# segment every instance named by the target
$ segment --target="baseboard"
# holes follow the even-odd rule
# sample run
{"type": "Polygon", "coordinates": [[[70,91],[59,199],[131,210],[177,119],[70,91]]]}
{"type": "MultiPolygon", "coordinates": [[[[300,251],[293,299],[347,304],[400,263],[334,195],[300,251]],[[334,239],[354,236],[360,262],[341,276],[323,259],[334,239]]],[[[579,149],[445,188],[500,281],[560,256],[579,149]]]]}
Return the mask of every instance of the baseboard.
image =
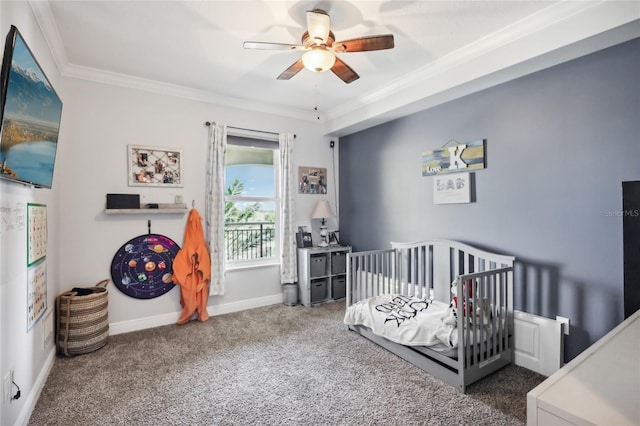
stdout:
{"type": "Polygon", "coordinates": [[[22,425],[26,426],[36,405],[48,377],[53,367],[56,357],[56,348],[51,345],[51,349],[43,366],[39,373],[33,386],[26,396],[26,400],[14,425],[22,425]]]}
{"type": "MultiPolygon", "coordinates": [[[[109,323],[109,334],[114,335],[156,327],[172,324],[176,323],[180,315],[179,311],[176,312],[132,320],[109,323]]],[[[235,312],[276,304],[283,302],[283,296],[280,292],[279,294],[257,298],[217,305],[208,305],[208,311],[211,316],[215,316],[235,312]]]]}

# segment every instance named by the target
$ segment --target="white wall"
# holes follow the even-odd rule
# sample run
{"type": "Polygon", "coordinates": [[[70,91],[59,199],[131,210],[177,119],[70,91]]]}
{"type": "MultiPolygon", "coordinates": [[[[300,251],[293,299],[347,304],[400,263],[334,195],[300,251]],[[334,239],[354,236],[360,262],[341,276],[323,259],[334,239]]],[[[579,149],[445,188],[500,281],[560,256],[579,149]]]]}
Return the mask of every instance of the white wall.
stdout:
{"type": "MultiPolygon", "coordinates": [[[[53,361],[53,340],[43,346],[44,319],[54,308],[54,300],[59,288],[60,255],[59,246],[59,196],[61,192],[61,169],[56,168],[53,180],[53,189],[35,189],[22,185],[4,181],[0,182],[0,376],[3,380],[9,369],[14,369],[14,380],[21,388],[22,398],[8,403],[2,402],[0,406],[0,425],[10,425],[15,423],[35,400],[34,388],[47,377],[48,367],[53,361]],[[47,205],[48,243],[46,260],[47,276],[47,300],[48,310],[31,329],[27,330],[27,253],[26,208],[28,202],[47,205]]],[[[2,47],[11,25],[16,25],[55,88],[65,103],[66,97],[61,89],[60,77],[52,57],[27,2],[0,2],[0,32],[2,47]]],[[[64,124],[61,129],[60,137],[64,140],[64,124]]]]}
{"type": "MultiPolygon", "coordinates": [[[[63,84],[68,100],[65,104],[66,131],[64,140],[60,145],[58,168],[63,172],[59,182],[64,213],[60,224],[61,240],[61,290],[90,285],[110,276],[110,264],[117,250],[130,239],[147,232],[147,219],[151,219],[151,232],[166,235],[182,245],[187,215],[106,215],[104,211],[106,193],[140,193],[142,202],[170,203],[179,193],[190,206],[192,199],[196,207],[204,215],[205,167],[208,130],[204,121],[214,121],[234,126],[273,132],[287,131],[297,134],[294,158],[295,165],[314,165],[330,168],[332,151],[320,133],[316,123],[240,110],[136,90],[74,79],[65,79],[63,84]],[[127,144],[147,145],[183,149],[183,188],[129,187],[127,180],[127,144]]],[[[226,295],[210,297],[211,314],[217,314],[216,309],[229,310],[229,305],[241,307],[282,301],[278,267],[270,267],[263,270],[229,271],[226,295]],[[249,299],[259,299],[248,304],[249,299]]],[[[164,322],[167,314],[175,316],[180,311],[178,287],[158,298],[147,300],[134,299],[122,293],[111,284],[109,316],[117,331],[137,328],[131,321],[164,322]]],[[[300,195],[297,202],[298,222],[309,224],[310,211],[321,196],[300,195]]],[[[333,187],[326,197],[333,201],[333,187]]]]}
{"type": "MultiPolygon", "coordinates": [[[[50,311],[54,309],[55,296],[76,286],[90,286],[105,278],[110,278],[110,264],[118,248],[129,239],[147,232],[147,218],[152,220],[152,232],[166,235],[182,245],[187,215],[105,215],[106,193],[140,193],[142,202],[173,203],[174,195],[181,194],[189,206],[194,201],[197,209],[204,213],[205,157],[207,146],[207,121],[271,132],[292,132],[297,134],[293,165],[327,167],[329,176],[328,195],[299,195],[296,202],[297,224],[311,225],[309,217],[316,201],[327,198],[335,209],[333,155],[338,153],[329,147],[329,138],[321,136],[321,127],[310,114],[310,121],[294,119],[95,82],[61,77],[57,69],[28,4],[23,2],[1,2],[0,8],[3,38],[12,23],[18,27],[63,100],[63,114],[52,190],[30,188],[10,183],[0,183],[0,204],[3,214],[0,230],[0,374],[3,378],[9,368],[15,369],[15,378],[22,391],[21,400],[1,405],[0,424],[26,423],[55,358],[54,341],[43,346],[43,320],[28,332],[26,328],[26,230],[22,227],[7,228],[4,221],[10,210],[30,202],[46,204],[48,213],[47,302],[50,311]],[[144,188],[127,186],[127,144],[158,146],[183,149],[184,188],[144,188]]],[[[109,284],[109,315],[112,334],[175,322],[180,311],[178,287],[155,299],[139,300],[124,295],[113,284],[109,284]]],[[[282,301],[278,266],[229,272],[226,295],[211,297],[209,303],[211,315],[282,301]]]]}

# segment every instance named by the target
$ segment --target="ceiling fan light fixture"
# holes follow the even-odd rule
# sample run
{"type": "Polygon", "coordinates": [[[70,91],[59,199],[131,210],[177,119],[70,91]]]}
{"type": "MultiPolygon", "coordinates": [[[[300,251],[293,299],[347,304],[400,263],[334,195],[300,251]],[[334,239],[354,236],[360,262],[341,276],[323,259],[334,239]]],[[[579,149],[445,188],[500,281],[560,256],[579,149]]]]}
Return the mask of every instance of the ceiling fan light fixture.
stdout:
{"type": "Polygon", "coordinates": [[[345,83],[349,84],[358,79],[359,75],[335,53],[363,52],[390,49],[394,47],[394,38],[392,34],[374,35],[355,38],[340,41],[336,41],[335,36],[331,29],[330,18],[326,11],[319,9],[307,10],[307,27],[300,40],[302,44],[297,45],[281,43],[255,42],[245,42],[244,47],[248,49],[279,50],[288,50],[307,51],[303,55],[281,73],[276,79],[281,80],[289,80],[305,68],[313,72],[318,73],[329,70],[345,83]]]}
{"type": "Polygon", "coordinates": [[[309,36],[312,43],[317,45],[326,44],[330,29],[330,19],[326,12],[320,9],[316,9],[307,12],[307,27],[309,36]]]}
{"type": "Polygon", "coordinates": [[[321,47],[315,47],[305,53],[302,57],[302,61],[305,67],[310,70],[316,72],[322,72],[331,69],[335,62],[335,57],[332,52],[321,47]]]}

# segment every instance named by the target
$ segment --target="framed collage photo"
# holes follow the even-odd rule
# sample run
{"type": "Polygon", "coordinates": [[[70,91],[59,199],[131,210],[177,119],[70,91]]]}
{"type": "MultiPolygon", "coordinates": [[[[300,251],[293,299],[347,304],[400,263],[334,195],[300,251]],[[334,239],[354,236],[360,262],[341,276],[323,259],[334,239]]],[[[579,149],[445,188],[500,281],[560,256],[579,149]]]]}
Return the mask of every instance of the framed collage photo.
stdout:
{"type": "Polygon", "coordinates": [[[163,148],[133,145],[128,145],[128,182],[129,186],[182,187],[182,150],[176,150],[163,148]]]}

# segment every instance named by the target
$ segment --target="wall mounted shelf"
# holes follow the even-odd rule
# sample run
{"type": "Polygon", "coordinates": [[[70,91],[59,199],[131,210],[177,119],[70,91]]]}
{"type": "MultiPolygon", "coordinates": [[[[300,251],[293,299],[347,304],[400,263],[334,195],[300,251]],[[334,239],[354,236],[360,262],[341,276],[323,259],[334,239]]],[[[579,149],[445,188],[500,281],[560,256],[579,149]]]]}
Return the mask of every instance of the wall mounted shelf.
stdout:
{"type": "Polygon", "coordinates": [[[105,213],[110,215],[115,214],[183,214],[188,212],[188,207],[184,204],[158,204],[158,208],[151,208],[145,207],[137,209],[105,209],[105,213]]]}
{"type": "Polygon", "coordinates": [[[188,212],[188,209],[184,208],[160,208],[156,209],[142,208],[140,209],[105,209],[105,213],[110,215],[117,214],[183,214],[188,212]]]}

